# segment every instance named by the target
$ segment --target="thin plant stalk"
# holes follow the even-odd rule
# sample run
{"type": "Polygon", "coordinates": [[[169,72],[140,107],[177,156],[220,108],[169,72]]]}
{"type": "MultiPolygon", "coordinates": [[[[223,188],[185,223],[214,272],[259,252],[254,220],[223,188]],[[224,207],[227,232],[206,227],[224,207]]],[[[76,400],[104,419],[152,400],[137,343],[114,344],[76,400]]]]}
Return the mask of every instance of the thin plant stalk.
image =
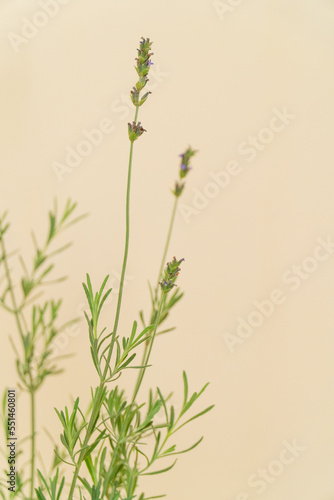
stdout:
{"type": "MultiPolygon", "coordinates": [[[[126,268],[128,255],[129,244],[130,222],[130,199],[131,177],[132,166],[133,150],[133,146],[134,142],[131,142],[130,148],[129,159],[128,172],[127,183],[126,206],[126,228],[125,243],[123,261],[120,282],[116,312],[113,330],[113,333],[111,347],[115,339],[117,331],[119,321],[121,306],[123,291],[125,275],[126,268]]],[[[110,347],[104,374],[105,379],[106,375],[111,356],[112,349],[110,347]]],[[[139,107],[136,106],[135,116],[134,121],[137,121],[139,107]]]]}
{"type": "Polygon", "coordinates": [[[9,268],[7,260],[7,256],[4,242],[3,238],[0,238],[1,244],[1,250],[2,250],[5,273],[8,285],[10,297],[11,297],[13,308],[12,312],[13,311],[19,332],[20,334],[22,340],[24,336],[24,333],[20,318],[20,309],[18,308],[14,292],[9,268]]]}
{"type": "Polygon", "coordinates": [[[160,280],[162,276],[164,266],[165,266],[166,262],[166,258],[170,242],[172,232],[175,220],[178,202],[179,197],[175,197],[171,218],[164,250],[162,259],[159,271],[157,283],[156,290],[155,294],[157,294],[158,286],[160,280]]]}
{"type": "MultiPolygon", "coordinates": [[[[145,364],[147,364],[149,360],[157,330],[162,310],[163,310],[163,306],[165,299],[166,292],[163,292],[160,300],[158,312],[153,332],[150,342],[150,346],[145,360],[145,364]]],[[[104,494],[107,487],[109,478],[112,473],[112,469],[114,462],[117,458],[117,451],[119,446],[119,442],[113,452],[113,459],[109,467],[105,477],[104,489],[103,494],[104,494]]],[[[134,394],[132,399],[132,403],[134,403],[137,394],[142,382],[145,372],[145,367],[140,370],[141,377],[138,378],[136,385],[134,394]]]]}
{"type": "MultiPolygon", "coordinates": [[[[133,155],[133,142],[131,142],[130,148],[128,169],[126,203],[126,226],[125,243],[123,261],[116,311],[112,337],[102,378],[96,394],[95,403],[93,406],[91,415],[82,447],[83,449],[87,446],[94,431],[94,424],[100,412],[103,401],[102,395],[105,388],[107,375],[112,354],[112,350],[116,335],[119,321],[124,284],[128,253],[129,246],[130,226],[130,197],[131,179],[133,155]]],[[[83,462],[85,450],[82,450],[80,454],[74,473],[69,494],[69,500],[72,500],[77,480],[82,462],[83,462]]],[[[136,106],[135,116],[134,121],[137,122],[139,106],[136,106]]]]}
{"type": "MultiPolygon", "coordinates": [[[[24,327],[22,326],[20,314],[23,318],[23,314],[20,308],[18,308],[16,300],[9,268],[7,258],[6,250],[3,238],[0,238],[1,246],[6,277],[13,308],[13,312],[17,324],[18,330],[22,340],[24,339],[24,327]]],[[[36,427],[35,410],[35,392],[33,387],[31,386],[29,391],[30,393],[30,405],[31,427],[31,454],[30,465],[31,463],[30,471],[30,498],[33,499],[34,489],[35,463],[35,432],[36,427]]]]}
{"type": "MultiPolygon", "coordinates": [[[[5,213],[0,220],[0,248],[2,255],[1,260],[4,265],[4,272],[7,283],[7,287],[1,299],[1,306],[9,312],[14,315],[18,331],[24,350],[24,359],[21,364],[15,345],[14,349],[18,356],[17,363],[18,373],[29,395],[30,436],[31,441],[30,460],[30,477],[26,480],[29,496],[21,492],[26,500],[33,500],[35,496],[36,454],[36,393],[40,385],[46,376],[57,373],[55,365],[48,365],[47,363],[51,350],[45,350],[39,361],[35,374],[33,363],[38,358],[34,358],[35,333],[33,328],[38,328],[33,320],[31,335],[23,310],[30,303],[35,301],[38,295],[32,298],[27,299],[29,293],[37,286],[41,285],[44,277],[52,270],[53,265],[46,268],[40,278],[36,277],[37,271],[49,256],[55,255],[68,248],[69,244],[55,250],[47,255],[47,250],[53,238],[63,230],[86,216],[80,216],[75,219],[68,220],[77,205],[68,200],[61,218],[57,224],[57,207],[55,203],[54,212],[49,212],[49,231],[45,245],[40,249],[33,232],[33,240],[36,252],[33,269],[30,275],[21,256],[20,260],[27,277],[21,280],[23,295],[22,299],[19,303],[15,294],[11,273],[8,262],[9,254],[7,254],[4,236],[9,224],[2,228],[5,213]],[[8,294],[11,307],[5,304],[5,296],[8,294]]],[[[50,328],[49,336],[46,341],[48,345],[53,337],[57,334],[57,330],[52,327],[55,320],[60,303],[56,304],[54,301],[46,302],[45,307],[33,309],[40,315],[39,327],[43,323],[43,329],[50,328]],[[42,322],[47,305],[51,305],[52,317],[50,324],[46,325],[42,322]]]]}
{"type": "MultiPolygon", "coordinates": [[[[137,65],[136,70],[140,78],[131,92],[131,99],[136,108],[134,122],[128,124],[128,129],[130,145],[126,197],[126,224],[124,254],[114,324],[111,334],[105,337],[96,348],[94,342],[97,334],[94,329],[95,339],[91,330],[94,320],[98,317],[100,309],[96,312],[103,289],[108,278],[104,281],[99,293],[94,296],[89,278],[87,279],[89,290],[84,286],[92,314],[92,321],[86,316],[92,338],[92,350],[93,360],[100,377],[100,383],[94,393],[90,419],[86,428],[84,439],[79,441],[81,447],[74,471],[69,493],[68,500],[72,500],[82,464],[104,436],[100,435],[92,445],[91,441],[92,435],[100,427],[96,425],[107,394],[107,383],[112,380],[117,372],[110,367],[114,347],[117,342],[116,364],[120,354],[120,345],[118,341],[117,333],[120,317],[124,283],[129,249],[130,227],[130,199],[131,177],[133,154],[133,142],[145,131],[137,120],[139,107],[147,99],[149,92],[140,98],[140,92],[148,82],[147,75],[151,63],[149,50],[152,43],[142,38],[138,52],[137,65]],[[95,349],[99,350],[101,344],[106,338],[111,338],[110,343],[102,354],[105,364],[103,370],[100,358],[96,358],[95,349]]],[[[176,198],[173,207],[157,283],[153,295],[153,310],[151,316],[151,326],[145,328],[141,335],[150,330],[152,334],[148,338],[143,338],[146,342],[143,360],[135,386],[132,404],[127,407],[124,426],[118,429],[120,433],[116,446],[112,446],[112,457],[107,470],[102,464],[102,475],[99,481],[103,480],[102,498],[106,495],[114,473],[118,474],[119,468],[115,471],[116,465],[127,459],[127,455],[121,458],[119,449],[126,441],[126,434],[134,416],[141,407],[137,407],[135,400],[142,383],[149,362],[158,328],[164,314],[181,297],[175,298],[176,293],[172,296],[170,302],[166,304],[166,296],[173,288],[180,270],[180,264],[184,259],[177,260],[174,256],[172,261],[168,262],[164,271],[163,269],[170,242],[178,204],[178,198],[182,192],[184,183],[177,181],[173,192],[176,198]]],[[[182,181],[189,169],[189,159],[196,153],[189,147],[182,156],[179,176],[182,181]]],[[[130,481],[127,487],[128,499],[135,489],[138,474],[130,474],[130,481]]],[[[161,403],[157,400],[152,407],[150,399],[150,409],[146,419],[150,419],[159,409],[161,403]]],[[[134,337],[136,326],[136,322],[132,331],[131,340],[123,338],[123,346],[125,350],[134,337]]],[[[185,402],[188,406],[183,412],[193,403],[194,396],[187,402],[187,381],[185,381],[185,402]]],[[[100,458],[104,463],[106,447],[105,447],[100,458]]],[[[92,461],[89,457],[90,462],[87,466],[91,474],[92,461]]],[[[138,426],[139,435],[146,427],[146,420],[143,429],[138,426]]],[[[72,457],[72,446],[66,446],[72,457]]],[[[101,305],[110,291],[110,289],[101,300],[101,305]]],[[[113,485],[113,491],[117,488],[118,482],[113,485]]],[[[91,491],[93,498],[93,490],[97,493],[95,485],[91,491]]],[[[164,469],[153,473],[163,472],[168,469],[164,469]]],[[[101,483],[99,482],[97,489],[100,490],[101,483]]],[[[135,354],[129,359],[127,365],[133,358],[135,354]]],[[[158,441],[154,450],[158,450],[158,441]]],[[[76,404],[72,419],[77,409],[76,404]]],[[[174,418],[172,412],[170,419],[174,418]]],[[[63,424],[66,432],[67,426],[63,424]]]]}
{"type": "MultiPolygon", "coordinates": [[[[176,182],[173,193],[175,196],[171,217],[162,259],[155,288],[153,293],[152,304],[152,309],[150,321],[152,325],[156,311],[155,307],[157,302],[159,290],[159,284],[163,274],[163,270],[166,263],[166,258],[172,234],[179,198],[182,193],[184,186],[183,180],[191,169],[190,164],[190,159],[195,155],[196,151],[189,147],[183,154],[179,155],[182,159],[179,174],[179,181],[176,182]]],[[[141,368],[138,375],[134,393],[137,394],[146,368],[141,368]]],[[[147,364],[145,361],[147,357],[147,353],[150,346],[149,340],[145,342],[141,365],[144,366],[147,364]]]]}
{"type": "Polygon", "coordinates": [[[142,362],[143,367],[140,370],[137,380],[132,400],[134,402],[139,390],[142,383],[143,379],[146,369],[151,353],[156,334],[159,323],[160,318],[165,300],[166,292],[162,292],[159,304],[158,313],[156,319],[153,332],[149,342],[144,352],[143,363],[142,362]]]}
{"type": "Polygon", "coordinates": [[[149,341],[148,347],[144,352],[144,362],[139,374],[136,384],[132,402],[134,402],[142,382],[146,369],[149,360],[159,324],[160,324],[160,318],[165,306],[166,298],[168,292],[170,292],[175,285],[176,280],[180,270],[179,266],[184,259],[177,260],[174,256],[173,260],[167,264],[164,271],[164,275],[160,283],[161,289],[161,293],[153,333],[149,341]]]}
{"type": "MultiPolygon", "coordinates": [[[[174,225],[175,219],[178,203],[179,198],[175,196],[169,227],[166,240],[160,267],[157,281],[154,294],[154,300],[156,300],[159,288],[159,282],[161,278],[163,273],[163,269],[166,263],[166,258],[174,225]]],[[[140,387],[144,374],[145,370],[144,366],[147,364],[145,361],[147,356],[147,352],[152,343],[145,342],[144,348],[141,365],[144,367],[139,371],[136,383],[133,398],[133,402],[136,397],[140,387]]]]}
{"type": "Polygon", "coordinates": [[[30,494],[30,498],[33,499],[34,489],[34,485],[35,463],[35,437],[36,429],[35,406],[35,391],[32,387],[32,390],[30,391],[31,421],[31,475],[30,494]]]}

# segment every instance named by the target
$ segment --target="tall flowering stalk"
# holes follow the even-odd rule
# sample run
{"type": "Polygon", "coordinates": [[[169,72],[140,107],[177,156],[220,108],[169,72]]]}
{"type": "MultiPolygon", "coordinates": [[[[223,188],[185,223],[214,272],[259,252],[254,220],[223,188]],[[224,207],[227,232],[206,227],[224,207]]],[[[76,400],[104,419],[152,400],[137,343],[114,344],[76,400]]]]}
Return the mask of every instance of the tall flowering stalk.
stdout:
{"type": "MultiPolygon", "coordinates": [[[[85,458],[88,445],[95,430],[95,425],[100,413],[106,391],[106,385],[108,381],[112,380],[113,375],[110,369],[110,363],[117,336],[117,331],[119,322],[123,292],[125,275],[129,248],[130,222],[130,199],[131,179],[133,155],[134,142],[143,134],[144,130],[139,121],[137,123],[139,108],[147,99],[150,92],[146,92],[142,97],[141,93],[149,80],[148,75],[151,64],[150,58],[153,54],[150,51],[152,44],[149,39],[141,38],[140,45],[136,62],[136,70],[139,78],[136,84],[130,93],[132,101],[135,107],[135,113],[133,122],[128,124],[128,133],[130,142],[130,146],[127,181],[126,204],[126,225],[125,244],[122,268],[114,324],[112,332],[110,345],[108,348],[103,371],[99,370],[100,380],[100,384],[96,392],[93,404],[91,416],[88,425],[82,448],[75,469],[68,499],[72,498],[75,488],[81,465],[85,458]]],[[[89,319],[88,324],[90,325],[89,319]]]]}
{"type": "MultiPolygon", "coordinates": [[[[153,290],[150,287],[151,297],[151,303],[150,324],[154,324],[158,321],[158,326],[166,319],[171,308],[182,298],[183,293],[178,291],[178,288],[167,303],[165,296],[163,303],[162,310],[158,315],[159,305],[159,296],[161,293],[160,281],[163,275],[163,270],[166,260],[176,216],[178,204],[178,201],[183,192],[185,185],[185,178],[191,169],[190,163],[191,159],[197,152],[190,147],[188,147],[185,151],[178,156],[181,158],[178,174],[178,178],[175,182],[175,186],[173,190],[171,190],[174,196],[174,201],[168,231],[158,275],[157,281],[153,290]]],[[[135,398],[139,390],[142,380],[145,368],[142,368],[138,376],[134,391],[133,399],[135,398]]],[[[142,359],[142,364],[144,364],[147,357],[148,350],[151,348],[149,338],[145,343],[142,359]]],[[[144,318],[143,311],[140,311],[140,316],[144,327],[146,326],[144,318]]],[[[167,333],[175,328],[170,328],[159,333],[167,333]]]]}
{"type": "MultiPolygon", "coordinates": [[[[143,323],[143,330],[138,333],[138,323],[134,321],[130,336],[120,339],[118,331],[125,275],[129,249],[131,176],[134,144],[146,131],[138,120],[139,107],[148,99],[150,92],[143,93],[152,63],[151,41],[142,37],[136,60],[137,82],[130,93],[135,110],[134,120],[127,125],[130,144],[127,185],[125,222],[126,226],[123,262],[114,324],[110,334],[106,328],[100,329],[98,322],[102,307],[111,290],[106,290],[107,275],[98,292],[94,292],[89,274],[84,287],[90,310],[90,316],[86,314],[93,361],[101,383],[92,393],[92,400],[89,418],[85,417],[79,406],[79,398],[75,402],[72,412],[66,406],[64,411],[57,411],[63,430],[61,440],[67,451],[68,458],[66,462],[73,464],[74,470],[68,498],[72,499],[76,490],[83,499],[82,489],[86,490],[96,500],[106,498],[113,500],[145,499],[144,493],[136,494],[139,478],[143,475],[165,472],[174,466],[175,462],[160,470],[151,471],[151,467],[160,459],[188,451],[198,445],[202,438],[185,450],[178,451],[175,444],[170,446],[169,441],[178,430],[189,422],[211,410],[212,406],[183,421],[184,416],[208,385],[188,398],[188,383],[186,373],[183,373],[184,396],[181,410],[177,416],[174,406],[167,409],[168,397],[164,397],[160,389],[150,390],[148,403],[139,405],[137,398],[150,358],[156,336],[165,332],[157,330],[172,308],[182,298],[182,293],[174,289],[182,261],[175,258],[164,267],[176,214],[178,200],[184,190],[184,180],[191,168],[190,162],[196,151],[189,147],[181,156],[178,179],[173,192],[175,199],[156,287],[151,289],[152,305],[149,325],[145,324],[143,312],[139,313],[143,323]],[[110,390],[108,384],[118,379],[122,372],[129,368],[137,369],[138,373],[132,398],[128,402],[125,392],[116,385],[110,390]],[[137,353],[137,349],[144,342],[143,362],[137,367],[132,363],[137,353]],[[165,413],[165,424],[156,425],[153,418],[162,407],[165,413]],[[85,463],[91,482],[81,474],[81,467],[85,463]],[[154,443],[149,455],[148,443],[153,437],[154,443]]],[[[45,499],[42,487],[37,490],[39,500],[45,499]]],[[[41,476],[46,488],[47,481],[41,476]]],[[[55,475],[53,482],[59,482],[55,475]]]]}
{"type": "MultiPolygon", "coordinates": [[[[142,310],[139,315],[143,324],[142,330],[134,320],[129,336],[119,336],[119,326],[130,237],[130,198],[134,143],[146,132],[138,118],[139,110],[151,93],[145,91],[152,62],[151,42],[149,38],[141,38],[136,61],[137,82],[129,93],[135,109],[133,121],[128,124],[128,136],[130,141],[125,209],[125,238],[122,268],[115,315],[112,328],[100,326],[101,312],[111,291],[107,287],[108,275],[96,292],[89,274],[83,286],[90,310],[85,315],[87,323],[91,356],[99,381],[97,387],[91,389],[91,400],[88,411],[82,411],[78,397],[72,405],[61,410],[56,409],[62,430],[60,436],[61,446],[55,449],[55,467],[47,477],[38,469],[39,488],[34,488],[35,462],[33,456],[31,462],[30,497],[21,492],[21,499],[32,500],[35,493],[38,500],[80,499],[105,500],[146,500],[159,497],[148,497],[138,491],[140,477],[169,471],[175,464],[176,460],[161,468],[155,468],[161,459],[175,456],[193,449],[201,442],[202,437],[186,449],[179,450],[173,440],[174,434],[187,424],[211,410],[213,405],[189,416],[189,411],[206,388],[208,383],[199,391],[189,395],[187,374],[183,371],[183,400],[180,411],[168,403],[170,396],[166,397],[159,388],[150,389],[146,403],[138,401],[138,397],[144,376],[147,371],[156,337],[173,329],[161,330],[160,326],[183,295],[177,285],[183,259],[174,258],[166,264],[179,198],[183,193],[186,177],[191,169],[190,162],[196,152],[190,146],[181,154],[177,181],[173,190],[174,202],[156,285],[151,290],[152,307],[147,325],[142,310]],[[115,384],[125,369],[138,370],[132,398],[128,398],[124,390],[115,384]],[[140,365],[134,365],[134,359],[143,346],[143,356],[140,365]],[[155,423],[155,416],[162,409],[164,416],[164,423],[155,423]],[[71,473],[70,479],[66,471],[69,465],[71,473]]],[[[18,364],[18,371],[21,379],[30,392],[37,390],[45,377],[58,370],[49,361],[49,344],[57,331],[54,326],[60,303],[51,301],[47,306],[33,309],[31,330],[23,315],[23,308],[31,291],[42,284],[51,267],[40,272],[40,267],[46,262],[48,245],[59,230],[67,226],[66,222],[74,209],[71,203],[59,221],[52,213],[50,217],[50,230],[46,246],[42,250],[38,247],[33,271],[25,276],[21,283],[24,299],[20,304],[14,296],[7,255],[3,240],[7,227],[0,218],[0,241],[8,287],[0,299],[0,304],[14,314],[24,349],[24,360],[18,364]],[[41,362],[36,352],[36,337],[41,334],[37,328],[42,328],[46,343],[41,362]],[[47,323],[47,310],[52,317],[47,323]]],[[[35,450],[35,426],[32,430],[32,455],[35,450]]]]}

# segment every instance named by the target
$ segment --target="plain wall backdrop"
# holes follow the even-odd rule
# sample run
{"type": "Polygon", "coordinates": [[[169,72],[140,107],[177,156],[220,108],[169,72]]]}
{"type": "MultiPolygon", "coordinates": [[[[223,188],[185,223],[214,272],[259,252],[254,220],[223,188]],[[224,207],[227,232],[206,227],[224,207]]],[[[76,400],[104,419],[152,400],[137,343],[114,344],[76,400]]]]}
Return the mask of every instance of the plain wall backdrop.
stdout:
{"type": "MultiPolygon", "coordinates": [[[[133,109],[128,103],[128,95],[137,78],[133,67],[140,36],[149,37],[154,41],[150,85],[152,94],[140,111],[140,120],[147,132],[135,143],[131,211],[131,240],[120,333],[126,335],[139,309],[149,310],[147,279],[156,280],[173,202],[171,192],[179,166],[179,154],[189,145],[198,150],[179,208],[169,254],[186,258],[179,281],[185,296],[169,320],[169,326],[177,325],[177,330],[158,339],[144,385],[174,390],[173,402],[179,406],[182,396],[182,369],[187,369],[191,390],[197,390],[208,381],[212,382],[195,409],[214,403],[216,409],[190,425],[176,442],[182,447],[205,435],[198,449],[180,457],[173,471],[141,482],[147,494],[166,494],[173,500],[278,500],[334,500],[334,433],[334,176],[333,165],[334,3],[330,0],[187,0],[179,1],[59,0],[57,11],[45,15],[47,0],[1,0],[0,154],[1,158],[0,211],[8,210],[12,226],[7,243],[10,249],[19,249],[29,264],[32,258],[31,228],[42,242],[47,226],[47,213],[56,197],[61,207],[69,196],[78,203],[78,213],[90,212],[88,217],[61,237],[58,243],[74,242],[70,250],[56,258],[54,277],[69,275],[68,281],[49,288],[46,293],[64,297],[63,320],[79,315],[85,302],[81,283],[88,271],[96,287],[109,273],[117,290],[124,242],[124,210],[128,151],[127,122],[133,120],[133,109]],[[102,141],[75,163],[65,163],[68,152],[76,149],[87,133],[109,120],[113,129],[104,133],[102,141]],[[262,468],[268,471],[267,479],[260,478],[262,468]]],[[[82,318],[75,333],[65,339],[61,354],[76,354],[62,362],[65,372],[48,380],[38,395],[38,451],[47,465],[51,460],[52,444],[42,429],[45,425],[57,441],[61,429],[53,408],[62,408],[78,395],[84,408],[97,381],[89,352],[87,332],[82,318]]],[[[9,336],[18,341],[14,321],[1,309],[0,389],[18,384],[9,336]]],[[[28,399],[23,394],[18,403],[19,434],[25,436],[28,399]]],[[[111,324],[117,294],[113,294],[102,318],[111,324]]],[[[126,374],[118,382],[130,388],[132,374],[126,374]]],[[[20,264],[15,257],[11,263],[18,278],[20,264]]]]}

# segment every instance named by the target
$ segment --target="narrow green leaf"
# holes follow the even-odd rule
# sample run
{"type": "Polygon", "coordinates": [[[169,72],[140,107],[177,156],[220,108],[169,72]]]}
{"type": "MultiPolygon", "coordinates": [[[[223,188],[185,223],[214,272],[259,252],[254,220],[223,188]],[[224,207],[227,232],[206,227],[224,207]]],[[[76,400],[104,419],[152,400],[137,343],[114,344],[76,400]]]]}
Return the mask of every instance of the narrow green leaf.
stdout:
{"type": "Polygon", "coordinates": [[[84,486],[91,496],[91,492],[92,490],[87,480],[88,479],[83,478],[80,476],[78,476],[78,478],[84,486]]]}
{"type": "Polygon", "coordinates": [[[136,356],[136,353],[132,354],[118,369],[119,370],[121,370],[128,366],[131,362],[136,356]]]}
{"type": "Polygon", "coordinates": [[[53,269],[54,268],[54,264],[52,264],[46,268],[42,273],[39,278],[38,281],[40,283],[44,277],[48,275],[53,269]]]}
{"type": "Polygon", "coordinates": [[[169,429],[171,429],[173,427],[175,414],[174,410],[174,406],[172,405],[171,404],[170,412],[170,416],[169,429]]]}
{"type": "Polygon", "coordinates": [[[158,451],[161,437],[161,432],[158,432],[157,436],[156,437],[156,441],[152,456],[152,462],[156,459],[158,455],[158,451]]]}
{"type": "MultiPolygon", "coordinates": [[[[88,304],[92,315],[93,315],[93,305],[91,299],[91,295],[90,297],[89,291],[85,283],[82,283],[82,285],[84,289],[88,304]]],[[[87,316],[85,312],[84,310],[85,315],[87,316]]]]}
{"type": "MultiPolygon", "coordinates": [[[[203,435],[200,439],[191,446],[189,448],[179,451],[171,452],[170,453],[168,449],[167,451],[162,454],[164,456],[168,456],[182,454],[192,450],[200,444],[204,437],[203,435]]],[[[175,446],[174,447],[175,449],[175,446]]]]}
{"type": "Polygon", "coordinates": [[[176,447],[176,445],[174,445],[164,451],[161,455],[161,457],[163,456],[167,456],[167,455],[172,453],[172,451],[173,453],[176,447]]]}
{"type": "Polygon", "coordinates": [[[209,384],[209,382],[205,384],[198,394],[198,397],[203,393],[208,386],[209,384]]]}
{"type": "Polygon", "coordinates": [[[171,466],[165,468],[160,470],[146,473],[139,474],[142,475],[154,475],[166,472],[172,469],[176,463],[177,461],[177,459],[176,459],[171,466]]]}
{"type": "Polygon", "coordinates": [[[47,243],[49,243],[54,236],[55,235],[56,223],[56,219],[53,213],[51,212],[49,212],[49,231],[47,239],[47,243]]]}
{"type": "Polygon", "coordinates": [[[90,454],[85,457],[85,462],[89,473],[92,479],[94,484],[97,482],[97,478],[96,473],[97,472],[94,467],[91,455],[90,454]]]}
{"type": "Polygon", "coordinates": [[[93,299],[94,295],[92,286],[90,277],[88,273],[86,273],[86,277],[87,283],[88,288],[90,297],[93,299]]]}
{"type": "Polygon", "coordinates": [[[100,301],[103,291],[107,282],[109,278],[109,275],[107,275],[104,279],[100,288],[98,295],[98,301],[100,301]]]}
{"type": "Polygon", "coordinates": [[[179,429],[193,420],[205,414],[214,408],[215,405],[211,405],[204,410],[192,417],[186,421],[175,430],[179,430],[179,429]]]}
{"type": "Polygon", "coordinates": [[[107,447],[104,447],[102,452],[101,454],[99,468],[99,477],[103,477],[104,473],[104,468],[105,460],[107,452],[107,447]]]}
{"type": "Polygon", "coordinates": [[[143,311],[140,311],[139,314],[139,316],[141,320],[144,327],[147,325],[145,323],[143,311]]]}
{"type": "MultiPolygon", "coordinates": [[[[37,500],[46,500],[46,498],[40,489],[39,487],[39,489],[35,489],[36,494],[37,496],[37,500]]],[[[5,500],[5,497],[2,493],[2,498],[5,500]]]]}
{"type": "Polygon", "coordinates": [[[157,390],[162,404],[164,408],[166,419],[167,425],[169,422],[169,417],[165,400],[159,388],[157,386],[157,390]]]}
{"type": "Polygon", "coordinates": [[[159,498],[163,498],[167,496],[168,495],[164,494],[162,495],[147,497],[144,498],[144,496],[140,499],[138,500],[151,500],[159,498]]]}
{"type": "Polygon", "coordinates": [[[48,491],[49,495],[50,493],[51,495],[49,487],[46,480],[43,475],[39,469],[37,469],[37,472],[41,480],[45,486],[47,491],[48,491]]]}
{"type": "Polygon", "coordinates": [[[60,498],[65,482],[65,477],[63,477],[60,484],[57,497],[57,500],[60,500],[60,498]]]}
{"type": "Polygon", "coordinates": [[[131,333],[130,338],[130,343],[132,343],[134,338],[135,338],[135,334],[137,329],[137,321],[134,321],[133,324],[131,333]]]}
{"type": "Polygon", "coordinates": [[[183,371],[183,375],[184,389],[184,394],[183,407],[184,409],[187,403],[188,393],[188,383],[187,376],[185,371],[183,371]]]}
{"type": "Polygon", "coordinates": [[[102,309],[104,303],[112,291],[111,287],[104,295],[101,301],[97,312],[97,316],[99,316],[102,309]]]}

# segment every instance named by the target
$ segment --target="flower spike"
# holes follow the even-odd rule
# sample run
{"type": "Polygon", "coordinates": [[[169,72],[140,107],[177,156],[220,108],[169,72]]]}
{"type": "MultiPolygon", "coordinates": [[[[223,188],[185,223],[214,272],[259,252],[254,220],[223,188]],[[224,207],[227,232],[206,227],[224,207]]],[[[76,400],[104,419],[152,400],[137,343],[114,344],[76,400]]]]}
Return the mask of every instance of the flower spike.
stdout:
{"type": "Polygon", "coordinates": [[[175,256],[172,261],[167,263],[164,273],[164,276],[161,282],[159,283],[163,292],[168,292],[175,286],[176,286],[175,282],[180,271],[181,270],[179,266],[185,259],[183,258],[179,260],[177,260],[175,256]]]}

